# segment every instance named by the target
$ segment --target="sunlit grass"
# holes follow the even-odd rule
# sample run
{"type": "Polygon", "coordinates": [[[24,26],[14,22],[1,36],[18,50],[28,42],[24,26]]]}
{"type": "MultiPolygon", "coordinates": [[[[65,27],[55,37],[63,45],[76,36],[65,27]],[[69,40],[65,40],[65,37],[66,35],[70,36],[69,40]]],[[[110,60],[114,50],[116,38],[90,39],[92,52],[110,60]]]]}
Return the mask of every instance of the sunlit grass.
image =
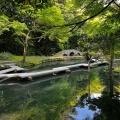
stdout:
{"type": "Polygon", "coordinates": [[[22,58],[24,57],[20,56],[13,56],[15,55],[12,56],[5,61],[22,61],[22,58]]]}
{"type": "Polygon", "coordinates": [[[6,61],[10,62],[8,61],[13,61],[17,62],[17,65],[22,66],[28,66],[41,64],[47,62],[62,61],[64,61],[74,59],[82,59],[84,58],[73,56],[69,57],[59,56],[61,57],[51,56],[27,56],[26,58],[26,62],[24,63],[22,62],[23,58],[23,56],[18,56],[12,55],[12,56],[5,60],[0,60],[0,62],[8,62],[6,61]]]}

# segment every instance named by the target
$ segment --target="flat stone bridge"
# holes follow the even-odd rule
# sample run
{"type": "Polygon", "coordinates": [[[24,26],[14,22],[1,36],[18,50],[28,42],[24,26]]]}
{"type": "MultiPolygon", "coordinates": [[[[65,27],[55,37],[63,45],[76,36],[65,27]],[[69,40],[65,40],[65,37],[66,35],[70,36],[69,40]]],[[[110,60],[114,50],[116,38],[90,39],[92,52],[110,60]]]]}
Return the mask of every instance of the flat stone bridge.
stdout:
{"type": "Polygon", "coordinates": [[[56,56],[77,56],[75,55],[81,56],[82,54],[79,50],[71,49],[67,50],[64,50],[57,53],[56,56]]]}

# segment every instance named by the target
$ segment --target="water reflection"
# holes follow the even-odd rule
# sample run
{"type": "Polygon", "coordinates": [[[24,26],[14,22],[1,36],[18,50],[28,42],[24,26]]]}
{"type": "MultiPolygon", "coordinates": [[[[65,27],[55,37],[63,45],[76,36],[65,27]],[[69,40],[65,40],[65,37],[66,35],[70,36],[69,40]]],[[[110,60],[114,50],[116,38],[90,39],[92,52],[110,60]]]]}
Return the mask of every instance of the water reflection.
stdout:
{"type": "MultiPolygon", "coordinates": [[[[106,116],[109,116],[109,111],[105,110],[106,107],[102,108],[107,103],[109,103],[108,106],[112,105],[111,102],[114,103],[114,101],[109,101],[111,100],[105,97],[99,95],[104,91],[103,93],[108,93],[105,95],[108,95],[109,91],[109,81],[107,78],[107,68],[103,67],[101,68],[94,69],[90,72],[90,76],[88,76],[88,72],[85,70],[74,70],[70,73],[72,74],[66,74],[59,76],[58,75],[53,77],[48,78],[36,78],[35,82],[23,84],[23,82],[20,82],[20,84],[13,84],[15,83],[5,85],[6,83],[2,86],[1,84],[0,89],[0,120],[68,120],[71,118],[84,120],[88,120],[89,118],[95,120],[108,120],[106,116]],[[90,99],[89,101],[88,97],[88,91],[90,87],[90,99]],[[88,77],[90,77],[90,82],[88,81],[88,77]],[[93,94],[96,93],[98,94],[93,94]],[[71,108],[73,107],[74,109],[71,108]]],[[[114,85],[117,85],[115,90],[119,90],[119,84],[116,84],[117,81],[119,83],[118,77],[119,78],[117,73],[115,76],[115,80],[114,85]]],[[[118,108],[120,107],[119,102],[119,98],[118,100],[114,105],[113,107],[119,112],[116,107],[118,104],[118,108]]],[[[115,112],[114,108],[113,113],[115,115],[114,116],[119,114],[115,112]]],[[[113,120],[119,120],[117,119],[110,119],[113,120]]],[[[115,96],[114,99],[116,99],[115,96]]]]}
{"type": "Polygon", "coordinates": [[[119,96],[117,92],[117,94],[115,93],[111,99],[111,96],[109,94],[105,92],[106,93],[102,93],[102,95],[99,99],[95,99],[95,98],[90,101],[89,100],[89,104],[91,104],[95,105],[101,110],[100,114],[96,114],[93,119],[94,120],[120,120],[120,113],[119,115],[120,111],[120,96],[119,96]]]}
{"type": "Polygon", "coordinates": [[[120,120],[120,94],[118,92],[114,94],[112,98],[111,97],[108,92],[104,92],[101,94],[93,94],[90,96],[91,98],[92,99],[88,100],[88,94],[87,96],[85,95],[81,96],[81,100],[80,98],[76,107],[73,107],[72,113],[68,115],[75,120],[120,120]]]}
{"type": "Polygon", "coordinates": [[[107,69],[103,69],[98,72],[94,71],[93,71],[89,74],[88,85],[88,92],[87,92],[79,97],[81,98],[77,100],[79,101],[78,102],[69,115],[72,119],[77,120],[120,120],[120,101],[119,84],[116,84],[116,82],[119,83],[119,73],[114,74],[114,84],[113,82],[111,83],[109,79],[107,78],[109,78],[108,74],[108,70],[107,69]],[[95,94],[94,92],[98,92],[97,88],[98,87],[99,90],[99,86],[97,86],[97,83],[99,80],[103,90],[99,93],[95,94]],[[96,87],[96,91],[93,92],[93,87],[96,87]],[[115,89],[111,90],[111,85],[113,89],[114,88],[115,89]],[[92,85],[94,84],[94,81],[96,86],[92,85]],[[90,93],[91,91],[91,95],[90,93]]]}
{"type": "Polygon", "coordinates": [[[70,101],[74,101],[74,98],[73,93],[75,90],[75,86],[71,86],[71,84],[72,83],[68,82],[68,78],[66,75],[66,77],[55,79],[57,80],[48,81],[32,84],[21,86],[4,86],[0,87],[0,91],[3,91],[1,98],[2,98],[4,102],[4,106],[1,101],[0,116],[1,119],[4,120],[60,120],[65,109],[69,107],[67,106],[70,106],[70,101]]]}
{"type": "MultiPolygon", "coordinates": [[[[86,97],[86,95],[81,96],[81,99],[79,101],[77,106],[75,107],[73,107],[73,111],[71,111],[77,113],[75,115],[73,114],[69,114],[69,116],[73,118],[75,120],[92,120],[94,117],[94,115],[99,114],[100,114],[100,112],[101,110],[96,106],[92,104],[87,103],[88,97],[88,93],[86,97]],[[82,105],[81,107],[81,103],[82,101],[82,105]]],[[[93,94],[90,96],[90,99],[96,98],[97,100],[99,96],[100,98],[101,94],[93,94]]]]}

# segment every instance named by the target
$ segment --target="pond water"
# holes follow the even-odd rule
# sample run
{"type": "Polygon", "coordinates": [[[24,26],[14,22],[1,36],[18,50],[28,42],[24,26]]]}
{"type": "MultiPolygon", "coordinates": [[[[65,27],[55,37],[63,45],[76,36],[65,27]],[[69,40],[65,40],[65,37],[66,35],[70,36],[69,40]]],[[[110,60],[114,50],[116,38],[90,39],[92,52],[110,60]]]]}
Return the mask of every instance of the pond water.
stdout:
{"type": "MultiPolygon", "coordinates": [[[[74,69],[70,74],[64,73],[58,75],[52,76],[42,77],[34,79],[33,82],[25,81],[19,81],[15,79],[13,80],[7,81],[0,83],[0,120],[120,120],[120,103],[119,98],[120,84],[119,86],[120,80],[120,75],[119,73],[115,73],[114,78],[114,86],[116,94],[111,98],[110,98],[108,94],[109,90],[109,86],[110,86],[108,78],[108,66],[103,66],[96,68],[92,69],[90,75],[88,75],[87,69],[74,69]],[[90,80],[87,79],[90,78],[90,80]]],[[[78,61],[69,61],[67,62],[62,62],[49,64],[38,67],[32,68],[31,71],[38,71],[43,70],[50,69],[54,67],[61,66],[78,63],[78,61]]]]}
{"type": "MultiPolygon", "coordinates": [[[[102,112],[101,111],[97,106],[93,105],[91,107],[91,104],[87,104],[87,102],[86,102],[88,98],[87,97],[86,95],[86,99],[85,97],[83,104],[84,102],[84,106],[79,106],[73,107],[73,111],[74,111],[78,114],[73,115],[75,114],[69,114],[69,116],[75,120],[87,120],[85,119],[89,120],[93,120],[95,114],[99,114],[98,115],[102,112]],[[90,109],[93,108],[95,109],[90,109]]],[[[93,93],[95,94],[91,94],[90,98],[91,96],[91,99],[96,98],[97,99],[102,96],[101,95],[101,94],[96,93],[98,94],[93,93]]],[[[80,99],[77,100],[80,101],[80,99]]]]}

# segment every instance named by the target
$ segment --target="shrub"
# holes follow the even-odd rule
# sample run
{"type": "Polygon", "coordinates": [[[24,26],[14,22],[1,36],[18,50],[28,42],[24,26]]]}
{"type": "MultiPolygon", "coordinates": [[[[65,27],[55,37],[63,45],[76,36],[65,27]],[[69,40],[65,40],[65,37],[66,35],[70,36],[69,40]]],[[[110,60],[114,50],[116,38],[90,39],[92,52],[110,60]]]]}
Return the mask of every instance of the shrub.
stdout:
{"type": "Polygon", "coordinates": [[[120,51],[116,51],[118,52],[115,52],[115,57],[116,59],[120,59],[120,51]]]}
{"type": "Polygon", "coordinates": [[[7,52],[4,52],[0,53],[0,60],[6,60],[12,56],[13,56],[11,53],[7,52]]]}

